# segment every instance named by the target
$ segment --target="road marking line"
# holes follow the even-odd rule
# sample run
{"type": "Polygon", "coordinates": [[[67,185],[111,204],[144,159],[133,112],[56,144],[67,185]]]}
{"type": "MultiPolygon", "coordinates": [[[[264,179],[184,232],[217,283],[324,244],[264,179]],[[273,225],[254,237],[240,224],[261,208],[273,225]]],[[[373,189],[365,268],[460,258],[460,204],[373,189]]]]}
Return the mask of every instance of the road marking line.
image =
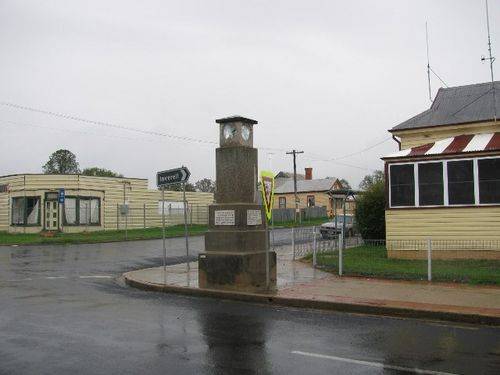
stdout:
{"type": "Polygon", "coordinates": [[[66,279],[66,276],[47,276],[49,277],[45,277],[45,279],[66,279]]]}
{"type": "Polygon", "coordinates": [[[112,276],[106,275],[89,275],[85,276],[79,276],[79,278],[84,279],[96,278],[101,279],[108,279],[112,278],[112,276]]]}
{"type": "Polygon", "coordinates": [[[438,375],[458,375],[453,373],[443,372],[416,368],[412,368],[386,364],[378,362],[373,362],[340,357],[321,354],[298,351],[292,351],[291,353],[300,355],[337,361],[356,364],[380,368],[402,371],[410,372],[419,374],[438,375]]]}

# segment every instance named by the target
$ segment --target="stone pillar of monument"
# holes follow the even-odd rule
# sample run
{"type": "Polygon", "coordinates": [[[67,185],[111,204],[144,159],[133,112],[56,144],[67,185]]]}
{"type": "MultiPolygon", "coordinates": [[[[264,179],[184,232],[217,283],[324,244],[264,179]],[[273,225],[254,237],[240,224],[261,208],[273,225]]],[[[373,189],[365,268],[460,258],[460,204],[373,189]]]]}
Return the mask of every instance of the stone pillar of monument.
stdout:
{"type": "MultiPolygon", "coordinates": [[[[260,193],[257,189],[258,179],[258,151],[253,146],[253,127],[258,121],[238,116],[216,120],[220,127],[220,147],[216,149],[216,183],[215,204],[209,206],[209,229],[205,236],[205,252],[199,255],[199,284],[201,288],[250,291],[266,291],[266,247],[269,239],[266,229],[267,224],[262,204],[258,203],[260,193]]],[[[276,286],[276,252],[269,252],[270,290],[274,290],[276,286]]]]}

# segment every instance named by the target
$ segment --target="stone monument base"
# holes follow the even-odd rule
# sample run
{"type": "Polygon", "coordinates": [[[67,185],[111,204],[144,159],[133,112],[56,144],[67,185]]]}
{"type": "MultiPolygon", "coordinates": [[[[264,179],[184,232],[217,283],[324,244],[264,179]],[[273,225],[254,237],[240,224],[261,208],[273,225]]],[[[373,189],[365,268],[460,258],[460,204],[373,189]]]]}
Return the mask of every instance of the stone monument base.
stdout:
{"type": "MultiPolygon", "coordinates": [[[[248,252],[239,254],[218,252],[210,252],[199,254],[199,288],[226,290],[233,290],[253,292],[266,292],[266,252],[248,252]]],[[[276,254],[273,250],[269,252],[270,285],[269,290],[272,291],[276,290],[276,278],[277,273],[276,262],[276,254]]]]}

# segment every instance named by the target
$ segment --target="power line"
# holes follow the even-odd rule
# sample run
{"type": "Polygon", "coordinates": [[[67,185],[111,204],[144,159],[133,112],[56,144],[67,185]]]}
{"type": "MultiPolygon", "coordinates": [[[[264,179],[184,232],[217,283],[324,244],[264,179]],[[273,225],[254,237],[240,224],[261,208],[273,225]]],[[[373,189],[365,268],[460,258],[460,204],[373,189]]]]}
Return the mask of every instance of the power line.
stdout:
{"type": "Polygon", "coordinates": [[[336,162],[338,161],[328,159],[312,158],[305,156],[305,158],[311,160],[311,161],[322,162],[327,162],[343,166],[357,169],[361,170],[370,171],[374,171],[377,169],[363,167],[351,164],[340,162],[336,162]]]}
{"type": "Polygon", "coordinates": [[[156,139],[138,138],[129,137],[114,135],[110,135],[92,132],[89,132],[71,129],[64,129],[53,127],[41,125],[30,123],[31,124],[26,123],[22,123],[8,120],[0,119],[0,123],[2,123],[13,126],[19,126],[30,127],[38,129],[44,129],[61,132],[68,133],[72,133],[92,136],[95,137],[105,137],[113,139],[122,139],[134,141],[143,141],[152,142],[157,141],[156,139]]]}
{"type": "MultiPolygon", "coordinates": [[[[8,107],[33,112],[56,117],[68,120],[77,121],[96,126],[100,126],[123,130],[149,135],[169,138],[181,141],[207,144],[218,145],[218,142],[171,134],[148,130],[140,129],[108,122],[93,120],[60,112],[50,111],[23,105],[10,102],[1,101],[0,105],[8,107]]],[[[391,139],[390,137],[366,148],[349,154],[333,158],[326,158],[320,155],[317,155],[321,161],[332,162],[350,157],[365,152],[382,144],[391,139]]],[[[286,152],[287,149],[267,147],[258,147],[259,149],[271,151],[286,152]]],[[[364,169],[364,168],[344,163],[336,163],[338,164],[360,169],[364,169]]],[[[29,125],[25,124],[25,126],[42,127],[42,126],[29,125]]],[[[120,138],[135,140],[132,138],[122,137],[120,138]]],[[[106,136],[102,134],[96,134],[96,136],[106,136]]],[[[113,136],[111,137],[118,138],[118,136],[113,136]]]]}
{"type": "Polygon", "coordinates": [[[77,116],[75,116],[57,112],[43,110],[8,102],[0,102],[0,105],[13,108],[34,112],[70,120],[77,121],[93,125],[101,126],[123,130],[141,133],[145,134],[170,138],[183,141],[200,143],[217,144],[217,142],[205,140],[184,136],[179,136],[171,134],[148,130],[145,130],[116,124],[107,122],[92,120],[77,116]]]}

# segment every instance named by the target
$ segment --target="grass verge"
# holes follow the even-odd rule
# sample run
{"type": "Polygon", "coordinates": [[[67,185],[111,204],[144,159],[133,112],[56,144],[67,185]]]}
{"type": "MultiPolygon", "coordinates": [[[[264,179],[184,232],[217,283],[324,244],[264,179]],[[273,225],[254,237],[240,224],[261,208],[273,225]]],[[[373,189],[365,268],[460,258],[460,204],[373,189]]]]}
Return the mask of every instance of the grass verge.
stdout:
{"type": "MultiPolygon", "coordinates": [[[[100,231],[76,233],[57,233],[52,237],[44,237],[39,233],[29,234],[0,232],[0,245],[15,245],[38,244],[68,244],[91,243],[108,242],[125,241],[125,230],[113,230],[111,231],[100,231]]],[[[158,228],[134,229],[128,230],[127,236],[127,240],[137,240],[158,239],[162,238],[162,227],[158,228]]],[[[184,235],[184,225],[171,226],[166,228],[166,237],[175,237],[184,235]]],[[[202,225],[188,225],[188,231],[189,235],[199,235],[206,232],[208,226],[202,225]]]]}
{"type": "MultiPolygon", "coordinates": [[[[343,274],[350,276],[360,276],[392,279],[415,280],[427,280],[427,260],[390,259],[384,246],[359,246],[344,251],[343,262],[343,274]]],[[[453,282],[475,284],[487,284],[500,285],[500,261],[496,260],[432,260],[432,277],[433,281],[453,282]]],[[[327,252],[316,255],[318,267],[326,271],[338,273],[338,253],[327,252]]],[[[312,261],[312,254],[303,258],[308,261],[312,261]]]]}

